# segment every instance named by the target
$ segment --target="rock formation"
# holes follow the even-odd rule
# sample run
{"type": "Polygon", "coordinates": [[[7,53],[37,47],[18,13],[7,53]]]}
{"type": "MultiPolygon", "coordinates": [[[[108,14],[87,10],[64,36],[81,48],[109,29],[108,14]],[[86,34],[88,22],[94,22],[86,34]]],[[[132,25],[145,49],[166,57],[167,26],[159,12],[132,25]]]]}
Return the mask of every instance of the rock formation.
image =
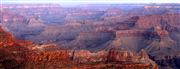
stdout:
{"type": "Polygon", "coordinates": [[[5,55],[9,58],[7,61],[11,61],[13,63],[17,62],[17,65],[9,66],[11,68],[19,66],[24,66],[27,68],[34,67],[45,68],[47,64],[47,68],[52,69],[55,67],[60,68],[67,68],[69,65],[69,68],[81,68],[83,69],[95,67],[96,68],[129,68],[133,67],[134,68],[138,67],[143,68],[155,66],[153,67],[157,68],[156,65],[150,65],[157,63],[159,68],[179,68],[179,56],[178,56],[180,49],[180,43],[179,10],[180,9],[176,8],[177,4],[143,4],[139,5],[135,4],[109,5],[89,5],[74,7],[62,7],[59,5],[44,4],[40,5],[33,4],[31,5],[18,5],[1,5],[2,9],[0,12],[0,26],[2,26],[2,29],[0,29],[0,47],[3,47],[0,49],[3,58],[0,62],[0,67],[7,67],[5,62],[6,60],[5,55]],[[27,57],[31,59],[24,65],[24,60],[25,62],[27,57]],[[31,40],[33,43],[22,40],[16,40],[19,39],[31,40]],[[129,64],[122,64],[120,63],[131,63],[129,64]],[[15,57],[19,59],[11,59],[15,57]],[[22,58],[22,55],[27,56],[22,58]],[[18,55],[16,57],[11,55],[18,55]],[[13,36],[10,34],[12,32],[13,36]],[[21,53],[23,52],[28,54],[21,53]],[[1,30],[4,29],[5,31],[1,30]],[[153,61],[149,60],[152,59],[153,61]]]}

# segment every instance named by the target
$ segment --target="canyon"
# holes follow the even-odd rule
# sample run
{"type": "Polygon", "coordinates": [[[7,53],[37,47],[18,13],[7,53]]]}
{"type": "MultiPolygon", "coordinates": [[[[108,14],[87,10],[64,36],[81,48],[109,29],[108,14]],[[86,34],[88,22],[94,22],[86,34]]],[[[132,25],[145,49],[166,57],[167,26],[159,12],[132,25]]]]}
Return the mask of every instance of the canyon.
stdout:
{"type": "Polygon", "coordinates": [[[81,5],[74,7],[64,7],[58,4],[38,4],[28,5],[22,4],[12,5],[4,4],[0,6],[3,8],[0,12],[0,45],[1,49],[0,54],[4,54],[0,57],[4,58],[0,62],[0,67],[29,69],[42,68],[52,69],[55,68],[75,69],[110,68],[116,69],[120,68],[131,69],[135,68],[140,69],[146,68],[153,69],[180,69],[180,19],[180,12],[179,8],[175,8],[180,4],[129,4],[101,5],[95,4],[81,5]],[[5,62],[9,61],[10,66],[5,62]]]}

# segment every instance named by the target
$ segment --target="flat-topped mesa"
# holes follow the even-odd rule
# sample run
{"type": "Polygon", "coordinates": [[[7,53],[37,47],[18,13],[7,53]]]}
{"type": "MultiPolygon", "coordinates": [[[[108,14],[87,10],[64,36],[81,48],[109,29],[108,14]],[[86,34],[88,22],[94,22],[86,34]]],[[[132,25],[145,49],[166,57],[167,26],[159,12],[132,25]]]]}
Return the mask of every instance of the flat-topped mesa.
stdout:
{"type": "Polygon", "coordinates": [[[79,33],[77,38],[85,39],[89,38],[90,39],[94,38],[103,37],[113,36],[113,33],[111,32],[82,32],[80,33],[79,33]]]}
{"type": "Polygon", "coordinates": [[[160,6],[144,6],[145,9],[149,9],[156,8],[160,8],[160,6]]]}
{"type": "Polygon", "coordinates": [[[139,28],[143,28],[141,29],[145,28],[145,29],[157,26],[161,26],[161,24],[160,24],[162,21],[162,19],[166,21],[168,21],[166,22],[172,26],[178,27],[180,23],[179,19],[180,17],[180,15],[178,14],[165,14],[163,15],[151,15],[141,16],[137,22],[136,26],[139,28]]]}
{"type": "Polygon", "coordinates": [[[87,10],[89,11],[83,10],[82,9],[79,13],[79,10],[77,13],[77,11],[72,13],[68,13],[65,18],[65,22],[66,20],[65,24],[66,23],[79,22],[83,24],[86,24],[92,22],[90,21],[94,21],[99,20],[101,15],[103,15],[103,12],[99,11],[93,11],[87,10]]]}
{"type": "Polygon", "coordinates": [[[117,46],[118,44],[120,48],[123,48],[128,49],[134,52],[138,52],[139,50],[143,48],[143,47],[140,43],[143,39],[143,35],[145,30],[137,29],[134,29],[130,30],[120,30],[115,32],[115,40],[114,39],[112,44],[115,45],[117,44],[117,46]],[[115,42],[115,44],[113,43],[115,42]]]}
{"type": "Polygon", "coordinates": [[[142,37],[142,35],[144,31],[144,30],[135,29],[133,30],[121,30],[123,31],[119,30],[121,31],[116,31],[115,33],[117,38],[124,37],[142,37]]]}

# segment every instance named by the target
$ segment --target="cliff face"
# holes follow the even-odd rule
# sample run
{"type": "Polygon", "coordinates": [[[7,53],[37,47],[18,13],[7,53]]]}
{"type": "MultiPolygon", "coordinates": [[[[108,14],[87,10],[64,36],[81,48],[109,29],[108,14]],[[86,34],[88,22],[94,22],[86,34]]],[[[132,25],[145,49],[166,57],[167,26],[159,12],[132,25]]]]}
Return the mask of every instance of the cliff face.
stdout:
{"type": "Polygon", "coordinates": [[[92,51],[97,51],[103,49],[101,48],[106,48],[102,46],[104,45],[104,44],[113,38],[114,38],[114,36],[112,32],[102,32],[104,33],[98,32],[86,32],[82,33],[79,33],[77,37],[76,36],[75,40],[71,41],[70,44],[65,45],[65,46],[69,46],[73,48],[82,49],[86,49],[92,51]]]}
{"type": "Polygon", "coordinates": [[[71,69],[78,68],[82,68],[86,69],[93,68],[120,68],[118,67],[127,69],[132,68],[144,68],[157,69],[157,65],[151,60],[147,57],[147,55],[143,50],[139,55],[129,52],[131,51],[116,50],[112,49],[108,51],[101,51],[94,53],[89,52],[91,51],[83,50],[66,50],[52,51],[42,52],[38,54],[36,54],[29,56],[28,63],[27,61],[25,66],[22,66],[26,68],[32,67],[30,68],[37,68],[35,67],[42,68],[54,68],[54,66],[56,66],[55,68],[73,68],[71,69]],[[45,65],[47,66],[44,66],[45,65]]]}
{"type": "Polygon", "coordinates": [[[167,21],[168,23],[169,24],[176,27],[179,27],[179,22],[180,22],[178,18],[180,18],[180,14],[165,14],[163,15],[148,15],[140,17],[140,18],[137,23],[137,26],[140,28],[150,28],[156,26],[160,26],[160,24],[162,21],[163,20],[167,21]]]}
{"type": "Polygon", "coordinates": [[[10,33],[6,32],[0,27],[0,56],[1,54],[0,59],[1,57],[0,61],[0,65],[2,65],[1,69],[2,68],[13,68],[17,67],[23,63],[26,59],[27,57],[27,53],[30,53],[28,48],[25,46],[29,46],[27,45],[31,44],[31,42],[23,41],[15,39],[10,33]]]}
{"type": "Polygon", "coordinates": [[[1,25],[5,30],[10,32],[18,38],[24,39],[25,36],[26,38],[26,34],[36,35],[39,34],[39,33],[43,28],[45,26],[40,19],[39,20],[37,16],[24,16],[14,12],[5,11],[1,11],[0,13],[2,14],[0,16],[2,19],[0,23],[0,27],[1,25]]]}
{"type": "MultiPolygon", "coordinates": [[[[118,46],[121,48],[128,49],[134,52],[138,52],[139,51],[145,47],[146,47],[143,43],[142,45],[143,41],[143,36],[142,36],[144,32],[144,30],[137,29],[134,29],[130,30],[122,30],[114,32],[116,33],[116,36],[114,40],[113,39],[113,43],[115,40],[116,43],[120,43],[118,46]],[[117,40],[119,41],[116,41],[117,40]]],[[[112,42],[112,46],[115,45],[117,44],[113,44],[112,42]]]]}
{"type": "Polygon", "coordinates": [[[14,44],[15,43],[13,38],[11,34],[6,32],[0,27],[0,37],[1,43],[0,41],[0,46],[6,46],[4,45],[10,46],[14,44]]]}
{"type": "Polygon", "coordinates": [[[179,59],[175,57],[177,57],[178,55],[180,50],[178,44],[179,46],[178,42],[179,43],[177,40],[173,40],[175,39],[169,36],[172,35],[177,35],[177,33],[173,33],[166,31],[168,30],[164,28],[164,29],[160,27],[155,27],[157,28],[151,29],[151,33],[152,31],[154,32],[150,34],[150,33],[148,34],[152,35],[147,38],[149,40],[146,40],[150,43],[146,45],[148,45],[145,49],[151,57],[150,58],[154,60],[158,65],[159,63],[160,68],[178,68],[177,62],[178,62],[180,61],[175,61],[174,62],[175,58],[177,59],[175,60],[179,59]],[[155,36],[157,37],[154,37],[155,36]]]}

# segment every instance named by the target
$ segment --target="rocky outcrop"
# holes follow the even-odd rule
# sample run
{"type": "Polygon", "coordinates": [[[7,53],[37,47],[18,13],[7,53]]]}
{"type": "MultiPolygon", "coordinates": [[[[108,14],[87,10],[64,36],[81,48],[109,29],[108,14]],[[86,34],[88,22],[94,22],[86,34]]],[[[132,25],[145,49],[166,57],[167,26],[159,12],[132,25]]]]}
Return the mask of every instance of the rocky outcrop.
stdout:
{"type": "Polygon", "coordinates": [[[114,34],[115,33],[107,32],[102,32],[104,33],[98,32],[100,33],[96,32],[85,32],[83,33],[79,33],[79,35],[74,39],[76,40],[71,41],[69,45],[67,46],[71,46],[73,48],[83,49],[87,49],[92,51],[96,51],[101,50],[106,47],[103,47],[103,45],[114,37],[113,33],[114,34]]]}
{"type": "Polygon", "coordinates": [[[137,22],[137,26],[140,28],[147,28],[145,29],[157,26],[160,26],[160,24],[162,21],[163,20],[167,21],[168,23],[169,24],[173,26],[179,26],[180,22],[179,24],[180,21],[177,19],[180,18],[180,15],[178,14],[166,14],[162,15],[148,15],[140,17],[138,21],[137,22]]]}
{"type": "Polygon", "coordinates": [[[34,17],[30,17],[28,21],[28,26],[26,27],[33,27],[31,28],[35,27],[34,28],[40,27],[44,27],[45,26],[42,21],[42,20],[39,19],[34,17]]]}
{"type": "Polygon", "coordinates": [[[176,67],[176,65],[174,61],[174,59],[180,50],[179,49],[178,45],[177,40],[173,40],[175,39],[170,36],[173,34],[174,34],[174,35],[178,33],[172,33],[170,30],[169,32],[170,28],[172,31],[174,28],[174,31],[173,32],[175,32],[175,29],[177,27],[172,27],[171,25],[167,24],[167,22],[163,20],[161,22],[161,26],[157,26],[148,30],[149,31],[145,33],[149,33],[144,35],[148,36],[144,38],[146,38],[146,42],[148,46],[145,49],[151,57],[150,58],[154,60],[159,66],[159,68],[175,68],[175,69],[179,67],[176,67]]]}
{"type": "Polygon", "coordinates": [[[23,41],[15,39],[11,34],[6,32],[0,27],[0,56],[1,60],[0,61],[0,65],[2,65],[1,68],[5,68],[9,69],[18,67],[19,65],[23,64],[23,63],[26,59],[27,58],[27,54],[31,52],[30,51],[26,46],[30,45],[31,43],[32,42],[23,41]]]}
{"type": "Polygon", "coordinates": [[[142,37],[144,30],[137,29],[133,29],[131,30],[120,30],[115,32],[115,34],[116,34],[114,39],[110,45],[112,46],[116,45],[114,46],[119,46],[119,48],[122,48],[130,50],[134,52],[138,52],[139,51],[145,47],[142,43],[143,39],[143,35],[142,37]],[[119,45],[116,43],[121,43],[119,45]]]}
{"type": "Polygon", "coordinates": [[[0,27],[0,38],[1,42],[0,40],[0,46],[9,46],[14,45],[15,42],[11,34],[6,32],[0,27]]]}

